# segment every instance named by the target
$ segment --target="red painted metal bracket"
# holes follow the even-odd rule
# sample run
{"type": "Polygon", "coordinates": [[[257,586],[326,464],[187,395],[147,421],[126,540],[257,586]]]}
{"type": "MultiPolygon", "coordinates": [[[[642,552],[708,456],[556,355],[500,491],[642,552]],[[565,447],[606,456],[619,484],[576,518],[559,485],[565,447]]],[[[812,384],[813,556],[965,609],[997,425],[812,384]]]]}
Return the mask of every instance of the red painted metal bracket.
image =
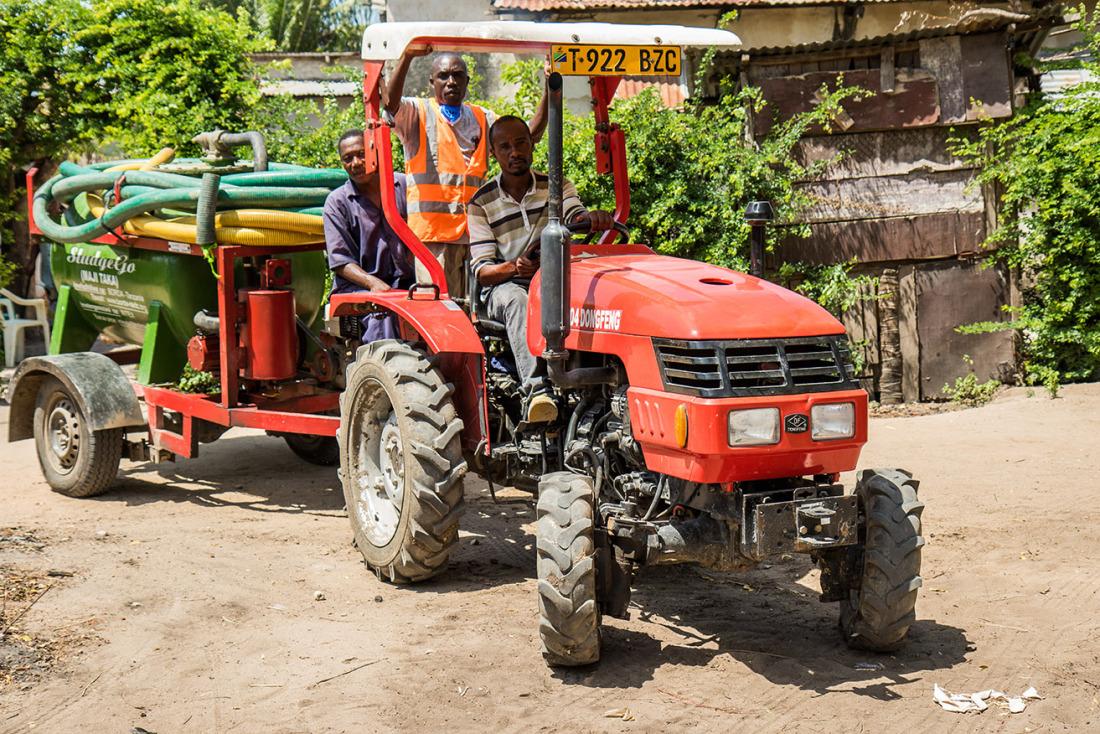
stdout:
{"type": "MultiPolygon", "coordinates": [[[[625,135],[618,125],[609,121],[609,105],[621,81],[621,77],[592,77],[590,83],[594,104],[594,116],[597,130],[595,140],[597,171],[602,174],[609,173],[613,174],[616,203],[616,207],[613,215],[616,222],[625,223],[630,214],[630,194],[626,152],[625,135]]],[[[611,244],[618,235],[612,229],[600,236],[600,244],[611,244]]]]}
{"type": "Polygon", "coordinates": [[[367,137],[372,139],[367,143],[376,158],[376,166],[379,171],[383,214],[386,220],[414,255],[419,263],[427,270],[441,297],[447,296],[447,287],[442,265],[412,231],[397,209],[394,193],[393,161],[391,144],[391,128],[380,119],[380,88],[383,63],[369,61],[365,63],[364,84],[364,100],[366,104],[365,118],[367,137]],[[373,87],[368,90],[368,84],[373,87]]]}

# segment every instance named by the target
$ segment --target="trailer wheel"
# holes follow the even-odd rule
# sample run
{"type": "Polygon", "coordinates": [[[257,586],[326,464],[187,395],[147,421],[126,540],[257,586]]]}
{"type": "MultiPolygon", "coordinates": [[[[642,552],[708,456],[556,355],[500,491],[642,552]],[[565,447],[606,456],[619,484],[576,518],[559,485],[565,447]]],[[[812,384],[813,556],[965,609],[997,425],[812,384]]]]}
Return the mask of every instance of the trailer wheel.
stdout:
{"type": "Polygon", "coordinates": [[[283,438],[290,449],[298,456],[309,463],[322,466],[334,466],[340,462],[340,451],[338,442],[335,437],[325,436],[312,436],[300,434],[284,434],[283,438]]]}
{"type": "Polygon", "coordinates": [[[847,644],[851,648],[876,652],[891,652],[901,647],[915,616],[915,605],[920,585],[921,549],[926,542],[921,534],[921,514],[925,505],[917,499],[918,483],[905,471],[893,469],[876,469],[863,471],[855,490],[867,521],[862,531],[863,551],[858,588],[850,588],[848,600],[841,602],[840,625],[847,644]]]}
{"type": "Polygon", "coordinates": [[[463,478],[467,469],[461,453],[460,436],[463,426],[450,399],[454,387],[441,379],[436,360],[413,346],[392,340],[381,340],[361,346],[347,373],[347,387],[341,397],[341,424],[339,435],[342,484],[355,542],[366,562],[383,580],[399,583],[421,581],[441,573],[458,541],[458,521],[465,508],[463,478]]]}
{"type": "Polygon", "coordinates": [[[62,382],[54,377],[47,377],[41,382],[34,410],[33,429],[37,453],[42,471],[47,482],[53,490],[70,497],[89,497],[104,493],[116,477],[122,452],[122,428],[90,430],[82,407],[62,382]]]}
{"type": "Polygon", "coordinates": [[[596,571],[594,538],[594,489],[590,478],[568,472],[556,472],[545,475],[540,482],[537,509],[537,564],[541,639],[544,657],[549,664],[559,666],[578,666],[597,662],[600,654],[599,612],[596,596],[596,571]]]}

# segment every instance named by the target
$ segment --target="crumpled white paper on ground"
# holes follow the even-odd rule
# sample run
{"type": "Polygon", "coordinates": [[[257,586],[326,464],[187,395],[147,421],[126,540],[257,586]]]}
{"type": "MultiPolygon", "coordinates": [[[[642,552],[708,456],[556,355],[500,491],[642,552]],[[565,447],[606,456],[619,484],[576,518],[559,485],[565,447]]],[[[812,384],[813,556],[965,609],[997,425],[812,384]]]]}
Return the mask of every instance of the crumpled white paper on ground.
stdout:
{"type": "Polygon", "coordinates": [[[934,688],[934,700],[945,710],[957,713],[981,713],[992,703],[1012,713],[1022,713],[1026,708],[1026,700],[1042,700],[1034,687],[1030,687],[1017,697],[1010,697],[1003,693],[992,689],[974,693],[952,694],[935,683],[934,688]]]}

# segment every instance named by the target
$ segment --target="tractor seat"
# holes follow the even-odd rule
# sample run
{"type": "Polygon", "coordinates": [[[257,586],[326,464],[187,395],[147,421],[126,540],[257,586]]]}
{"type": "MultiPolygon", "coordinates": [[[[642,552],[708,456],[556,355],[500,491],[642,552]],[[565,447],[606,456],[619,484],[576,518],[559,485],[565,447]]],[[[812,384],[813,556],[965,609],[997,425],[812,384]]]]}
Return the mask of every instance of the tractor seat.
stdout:
{"type": "Polygon", "coordinates": [[[503,339],[507,339],[507,332],[506,327],[503,323],[490,319],[486,313],[486,306],[481,297],[482,287],[474,275],[471,268],[469,275],[469,285],[472,320],[479,334],[503,339]]]}

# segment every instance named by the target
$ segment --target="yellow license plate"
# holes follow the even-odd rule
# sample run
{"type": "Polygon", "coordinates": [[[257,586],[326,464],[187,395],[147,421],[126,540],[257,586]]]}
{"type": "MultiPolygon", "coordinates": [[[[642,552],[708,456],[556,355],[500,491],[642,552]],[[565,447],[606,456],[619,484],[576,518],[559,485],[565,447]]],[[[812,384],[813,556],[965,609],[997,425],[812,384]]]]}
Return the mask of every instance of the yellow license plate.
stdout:
{"type": "Polygon", "coordinates": [[[678,76],[681,72],[681,51],[679,46],[622,46],[584,45],[552,45],[552,70],[564,75],[605,76],[678,76]]]}

